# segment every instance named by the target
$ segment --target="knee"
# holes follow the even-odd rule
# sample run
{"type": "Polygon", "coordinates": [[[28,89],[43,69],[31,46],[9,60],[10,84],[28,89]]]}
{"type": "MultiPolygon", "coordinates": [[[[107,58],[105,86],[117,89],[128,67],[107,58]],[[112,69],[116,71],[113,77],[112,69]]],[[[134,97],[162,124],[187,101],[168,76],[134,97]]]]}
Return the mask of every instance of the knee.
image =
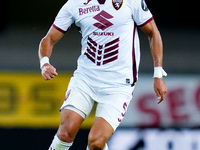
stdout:
{"type": "Polygon", "coordinates": [[[65,110],[62,111],[61,115],[61,119],[59,127],[57,133],[58,138],[62,141],[65,142],[69,143],[73,142],[74,139],[80,127],[82,122],[83,122],[83,118],[78,114],[73,111],[65,109],[65,110]],[[77,119],[74,119],[75,118],[77,119]]]}
{"type": "Polygon", "coordinates": [[[97,137],[94,135],[89,134],[88,139],[88,145],[90,149],[91,150],[103,150],[104,146],[105,146],[106,140],[102,137],[97,137]]]}
{"type": "Polygon", "coordinates": [[[57,133],[58,138],[62,141],[69,143],[73,142],[75,137],[77,133],[78,132],[73,130],[75,129],[69,127],[65,128],[67,127],[64,127],[61,125],[58,130],[57,133]]]}
{"type": "Polygon", "coordinates": [[[60,140],[64,142],[70,143],[73,142],[74,138],[74,137],[69,134],[71,133],[65,132],[57,132],[57,135],[60,140]]]}

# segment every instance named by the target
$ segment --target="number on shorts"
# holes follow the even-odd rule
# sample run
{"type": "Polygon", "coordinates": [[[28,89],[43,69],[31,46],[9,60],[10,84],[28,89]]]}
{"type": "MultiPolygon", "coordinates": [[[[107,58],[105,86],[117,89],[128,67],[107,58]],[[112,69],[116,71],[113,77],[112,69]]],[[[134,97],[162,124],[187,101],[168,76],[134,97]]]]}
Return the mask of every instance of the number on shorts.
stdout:
{"type": "MultiPolygon", "coordinates": [[[[124,117],[126,113],[127,104],[126,102],[123,104],[124,112],[125,113],[121,113],[122,117],[124,117]]],[[[118,117],[118,121],[121,122],[123,120],[119,118],[118,117]]]]}

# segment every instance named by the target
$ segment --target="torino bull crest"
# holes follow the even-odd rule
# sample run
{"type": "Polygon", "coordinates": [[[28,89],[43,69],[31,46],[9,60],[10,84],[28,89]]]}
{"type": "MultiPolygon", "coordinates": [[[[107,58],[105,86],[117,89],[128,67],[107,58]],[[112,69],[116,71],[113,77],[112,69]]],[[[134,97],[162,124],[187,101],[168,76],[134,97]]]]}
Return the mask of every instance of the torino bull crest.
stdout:
{"type": "Polygon", "coordinates": [[[121,7],[123,3],[123,0],[112,0],[113,7],[117,10],[119,10],[121,7]]]}

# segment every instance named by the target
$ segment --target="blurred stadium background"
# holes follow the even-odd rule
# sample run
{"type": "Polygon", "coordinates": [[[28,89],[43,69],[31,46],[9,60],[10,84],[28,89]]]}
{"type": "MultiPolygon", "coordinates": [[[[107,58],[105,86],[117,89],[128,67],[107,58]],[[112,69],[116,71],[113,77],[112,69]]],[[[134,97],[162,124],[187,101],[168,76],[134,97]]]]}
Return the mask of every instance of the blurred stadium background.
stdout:
{"type": "MultiPolygon", "coordinates": [[[[56,46],[50,61],[57,69],[59,76],[51,81],[45,82],[40,75],[39,63],[37,53],[40,40],[47,32],[60,8],[65,2],[64,0],[56,1],[39,0],[31,1],[20,0],[22,1],[7,0],[1,3],[0,8],[1,23],[0,24],[0,139],[0,149],[13,150],[47,150],[50,143],[57,129],[60,115],[58,110],[63,101],[66,88],[73,71],[76,67],[76,61],[80,53],[80,42],[81,36],[74,25],[63,38],[56,46]]],[[[153,64],[149,48],[147,37],[140,31],[141,47],[141,63],[140,67],[139,80],[136,87],[133,100],[121,125],[109,141],[110,150],[200,150],[200,62],[200,51],[199,47],[200,39],[200,26],[198,16],[199,12],[198,5],[193,1],[167,1],[145,0],[149,8],[152,12],[162,36],[164,45],[164,68],[168,73],[168,77],[164,79],[168,87],[168,91],[165,101],[159,105],[156,104],[156,99],[153,89],[153,64]]],[[[83,125],[73,145],[72,150],[84,150],[87,143],[87,135],[94,118],[94,111],[83,125]]]]}

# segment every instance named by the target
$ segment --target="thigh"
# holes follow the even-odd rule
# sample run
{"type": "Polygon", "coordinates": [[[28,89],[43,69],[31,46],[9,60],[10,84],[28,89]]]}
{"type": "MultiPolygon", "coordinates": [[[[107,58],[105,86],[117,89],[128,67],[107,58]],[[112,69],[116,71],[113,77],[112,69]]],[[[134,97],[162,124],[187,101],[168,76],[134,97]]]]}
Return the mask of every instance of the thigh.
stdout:
{"type": "Polygon", "coordinates": [[[85,120],[89,115],[92,109],[94,104],[94,100],[91,97],[91,90],[86,81],[82,80],[81,78],[73,77],[72,77],[69,84],[65,97],[65,102],[64,100],[62,107],[61,105],[61,110],[65,109],[70,109],[71,105],[75,110],[79,110],[75,112],[81,111],[84,116],[82,114],[82,118],[83,116],[85,120]]]}
{"type": "Polygon", "coordinates": [[[130,103],[131,98],[128,98],[122,94],[113,94],[109,95],[102,96],[102,98],[106,101],[100,102],[97,104],[96,113],[95,117],[101,117],[105,119],[112,127],[115,132],[116,129],[120,124],[125,116],[128,107],[130,103]]]}
{"type": "Polygon", "coordinates": [[[105,119],[101,117],[97,117],[94,122],[92,126],[89,134],[88,139],[89,144],[95,142],[96,142],[104,147],[105,144],[110,137],[113,133],[114,131],[112,127],[105,119]]]}
{"type": "Polygon", "coordinates": [[[77,133],[80,128],[81,125],[84,120],[84,118],[82,116],[75,112],[71,110],[65,109],[63,110],[62,110],[61,114],[61,118],[59,127],[57,133],[57,137],[58,135],[59,139],[65,142],[69,143],[73,141],[77,133]]]}

